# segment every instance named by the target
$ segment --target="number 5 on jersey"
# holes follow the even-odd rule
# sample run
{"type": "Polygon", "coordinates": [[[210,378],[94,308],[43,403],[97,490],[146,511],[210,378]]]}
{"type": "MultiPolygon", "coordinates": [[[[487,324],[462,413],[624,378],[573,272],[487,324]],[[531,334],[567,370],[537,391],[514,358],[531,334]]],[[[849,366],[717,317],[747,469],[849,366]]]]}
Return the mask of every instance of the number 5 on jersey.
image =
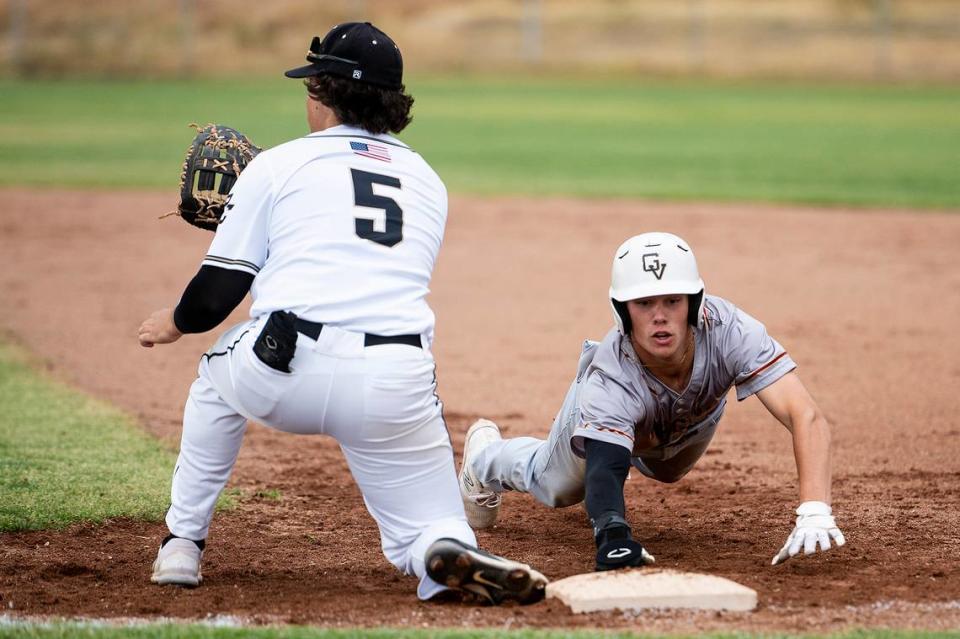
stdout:
{"type": "Polygon", "coordinates": [[[351,168],[356,206],[383,210],[385,215],[384,231],[375,230],[374,220],[362,217],[355,217],[355,226],[356,234],[360,237],[388,247],[392,247],[402,241],[403,211],[394,199],[373,193],[373,185],[377,184],[392,188],[401,189],[401,181],[395,177],[372,173],[351,168]]]}

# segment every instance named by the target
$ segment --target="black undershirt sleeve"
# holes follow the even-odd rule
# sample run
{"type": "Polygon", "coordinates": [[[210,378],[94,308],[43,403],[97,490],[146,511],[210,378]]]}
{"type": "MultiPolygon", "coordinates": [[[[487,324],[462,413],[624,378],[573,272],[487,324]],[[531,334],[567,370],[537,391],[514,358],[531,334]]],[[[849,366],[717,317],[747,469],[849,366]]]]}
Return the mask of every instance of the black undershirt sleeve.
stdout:
{"type": "Polygon", "coordinates": [[[241,302],[249,290],[255,276],[240,270],[226,269],[204,264],[187,286],[178,305],[174,311],[174,324],[181,333],[199,333],[207,331],[219,325],[241,302]]]}
{"type": "Polygon", "coordinates": [[[585,439],[586,469],[585,483],[587,512],[596,528],[603,528],[606,523],[613,523],[612,520],[625,521],[625,505],[623,493],[623,486],[630,468],[631,453],[627,448],[611,443],[590,439],[585,439]]]}

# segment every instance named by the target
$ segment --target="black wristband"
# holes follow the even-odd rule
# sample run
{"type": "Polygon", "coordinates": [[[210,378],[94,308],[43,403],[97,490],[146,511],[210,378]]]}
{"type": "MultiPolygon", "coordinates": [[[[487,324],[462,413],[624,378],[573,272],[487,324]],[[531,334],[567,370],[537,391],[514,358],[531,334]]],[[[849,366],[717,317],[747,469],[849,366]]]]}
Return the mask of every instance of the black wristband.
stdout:
{"type": "Polygon", "coordinates": [[[603,516],[600,520],[593,521],[594,529],[594,536],[595,542],[598,547],[608,541],[624,539],[632,539],[632,532],[630,526],[623,518],[616,515],[603,516]]]}

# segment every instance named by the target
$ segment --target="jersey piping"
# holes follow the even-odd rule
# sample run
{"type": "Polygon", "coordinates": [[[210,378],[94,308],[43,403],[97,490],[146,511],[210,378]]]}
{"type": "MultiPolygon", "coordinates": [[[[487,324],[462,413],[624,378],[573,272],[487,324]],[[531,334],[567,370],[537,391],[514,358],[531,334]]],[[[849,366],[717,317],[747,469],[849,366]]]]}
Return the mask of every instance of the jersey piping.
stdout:
{"type": "Polygon", "coordinates": [[[226,355],[235,348],[236,344],[250,331],[249,327],[248,329],[243,331],[230,346],[227,347],[226,350],[217,352],[210,352],[202,354],[201,361],[204,357],[208,360],[214,357],[226,355]]]}
{"type": "Polygon", "coordinates": [[[787,354],[785,350],[776,357],[770,361],[755,370],[748,375],[741,383],[741,385],[744,384],[755,377],[763,371],[770,367],[787,354]]]}
{"type": "Polygon", "coordinates": [[[634,439],[632,436],[625,432],[610,428],[589,423],[585,423],[577,428],[580,429],[588,430],[592,429],[603,432],[609,432],[624,437],[632,442],[634,439]]]}
{"type": "Polygon", "coordinates": [[[205,261],[217,262],[230,265],[241,266],[252,270],[256,273],[260,271],[260,267],[253,263],[245,260],[221,257],[209,254],[205,256],[205,261]]]}

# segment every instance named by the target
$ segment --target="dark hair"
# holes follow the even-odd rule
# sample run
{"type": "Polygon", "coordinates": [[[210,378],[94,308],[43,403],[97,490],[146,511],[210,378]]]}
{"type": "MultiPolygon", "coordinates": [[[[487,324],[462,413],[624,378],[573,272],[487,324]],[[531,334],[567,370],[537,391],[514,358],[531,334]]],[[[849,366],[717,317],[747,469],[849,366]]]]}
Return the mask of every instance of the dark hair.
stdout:
{"type": "Polygon", "coordinates": [[[388,89],[350,79],[341,78],[328,75],[317,75],[304,79],[309,95],[334,111],[341,123],[362,128],[376,134],[402,131],[411,121],[410,110],[414,101],[413,97],[405,94],[403,85],[397,90],[388,89]]]}

